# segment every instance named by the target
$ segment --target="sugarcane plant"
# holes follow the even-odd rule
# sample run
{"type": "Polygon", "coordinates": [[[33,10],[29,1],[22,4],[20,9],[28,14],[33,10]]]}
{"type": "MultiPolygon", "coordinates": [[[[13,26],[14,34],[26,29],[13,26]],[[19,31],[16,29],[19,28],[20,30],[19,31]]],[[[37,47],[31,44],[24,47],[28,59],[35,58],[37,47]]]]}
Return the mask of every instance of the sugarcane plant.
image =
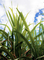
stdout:
{"type": "MultiPolygon", "coordinates": [[[[23,13],[18,10],[18,8],[16,8],[17,12],[16,15],[14,14],[13,9],[9,7],[10,11],[8,10],[8,11],[5,10],[6,14],[10,23],[11,26],[12,28],[12,32],[9,26],[7,26],[7,24],[0,24],[0,25],[4,25],[5,27],[4,30],[2,30],[0,29],[0,31],[1,33],[0,34],[1,34],[1,37],[0,37],[0,45],[1,47],[0,47],[0,57],[1,57],[0,59],[3,59],[3,58],[7,60],[9,59],[9,60],[11,59],[14,60],[14,59],[17,59],[17,60],[41,60],[41,59],[44,60],[44,25],[41,23],[44,22],[44,21],[40,20],[40,22],[36,24],[35,26],[33,27],[33,29],[30,31],[29,26],[30,26],[30,24],[28,26],[26,22],[26,19],[29,13],[27,13],[26,17],[24,17],[23,13]],[[39,31],[38,32],[39,34],[37,36],[36,27],[39,25],[39,31]],[[8,28],[9,32],[7,33],[7,32],[5,32],[6,27],[8,28]],[[10,11],[12,11],[10,12],[10,11]],[[12,13],[12,15],[11,14],[12,13]],[[17,13],[19,13],[17,14],[17,13]],[[18,15],[18,14],[20,14],[18,15]],[[41,30],[41,29],[43,29],[41,30]],[[5,39],[5,40],[4,40],[5,39]]],[[[4,7],[5,8],[5,7],[4,7]]]]}

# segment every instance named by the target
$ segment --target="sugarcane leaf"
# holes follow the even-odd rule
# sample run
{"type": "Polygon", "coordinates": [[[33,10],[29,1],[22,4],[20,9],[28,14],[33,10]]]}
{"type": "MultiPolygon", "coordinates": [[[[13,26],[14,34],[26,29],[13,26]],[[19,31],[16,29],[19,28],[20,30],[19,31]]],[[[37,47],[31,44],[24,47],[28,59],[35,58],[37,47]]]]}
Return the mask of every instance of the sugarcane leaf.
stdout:
{"type": "Polygon", "coordinates": [[[1,50],[7,53],[10,57],[10,58],[14,60],[14,58],[12,54],[11,55],[11,51],[10,53],[2,44],[0,44],[2,47],[0,49],[1,50]]]}
{"type": "Polygon", "coordinates": [[[27,44],[31,51],[32,49],[33,53],[35,52],[31,45],[28,41],[22,34],[17,31],[13,31],[19,34],[27,44]]]}
{"type": "Polygon", "coordinates": [[[10,11],[11,10],[13,18],[13,21],[16,27],[17,21],[12,8],[9,7],[10,11]]]}
{"type": "Polygon", "coordinates": [[[25,19],[25,21],[27,17],[30,12],[30,11],[26,14],[25,19]]]}
{"type": "MultiPolygon", "coordinates": [[[[3,30],[0,29],[1,33],[2,31],[3,33],[6,37],[7,40],[8,36],[7,38],[8,34],[9,33],[7,33],[3,30]]],[[[10,42],[11,40],[13,42],[11,38],[10,37],[9,35],[10,42]]]]}
{"type": "Polygon", "coordinates": [[[14,27],[15,25],[13,19],[10,12],[9,11],[8,9],[8,13],[10,17],[11,21],[13,25],[14,27]]]}
{"type": "Polygon", "coordinates": [[[40,22],[35,25],[35,27],[31,30],[31,34],[35,29],[40,23],[44,22],[44,21],[40,21],[40,22]]]}
{"type": "Polygon", "coordinates": [[[1,25],[6,26],[10,32],[11,32],[10,28],[8,28],[10,27],[5,24],[0,24],[1,25]]]}
{"type": "Polygon", "coordinates": [[[43,58],[44,58],[44,54],[43,56],[37,57],[36,60],[43,58]]]}

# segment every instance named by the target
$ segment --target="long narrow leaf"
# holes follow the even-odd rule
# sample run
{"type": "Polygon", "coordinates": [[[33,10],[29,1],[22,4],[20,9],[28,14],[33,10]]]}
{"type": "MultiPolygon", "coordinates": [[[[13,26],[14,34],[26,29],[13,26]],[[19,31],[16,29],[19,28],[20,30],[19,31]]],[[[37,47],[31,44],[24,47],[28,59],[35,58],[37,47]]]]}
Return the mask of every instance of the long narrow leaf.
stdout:
{"type": "Polygon", "coordinates": [[[0,45],[2,46],[1,50],[5,52],[9,55],[12,60],[14,60],[14,58],[12,54],[5,48],[3,47],[5,46],[0,45]]]}
{"type": "Polygon", "coordinates": [[[32,49],[33,53],[35,52],[31,45],[28,41],[22,34],[17,31],[13,31],[19,34],[24,40],[27,44],[31,51],[32,49]]]}

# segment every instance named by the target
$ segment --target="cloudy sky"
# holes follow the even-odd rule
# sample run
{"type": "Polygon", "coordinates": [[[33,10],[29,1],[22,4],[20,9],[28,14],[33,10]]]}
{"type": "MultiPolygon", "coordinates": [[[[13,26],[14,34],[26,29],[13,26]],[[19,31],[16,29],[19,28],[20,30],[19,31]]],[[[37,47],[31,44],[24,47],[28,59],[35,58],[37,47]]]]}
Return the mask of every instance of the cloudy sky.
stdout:
{"type": "MultiPolygon", "coordinates": [[[[4,10],[3,5],[4,4],[6,8],[7,9],[12,6],[15,14],[16,12],[16,8],[18,4],[18,8],[22,13],[23,11],[24,16],[26,16],[26,15],[30,10],[30,12],[26,20],[29,25],[29,22],[32,23],[34,22],[35,16],[36,13],[40,11],[39,10],[44,8],[44,0],[4,0],[0,0],[0,23],[2,23],[6,24],[7,22],[7,18],[4,10]],[[11,6],[11,1],[12,1],[12,5],[11,6]]],[[[39,21],[40,21],[41,17],[40,16],[37,18],[38,20],[37,24],[39,21]]],[[[33,25],[32,27],[30,27],[32,30],[33,25]]],[[[9,22],[8,25],[10,25],[9,22]]],[[[1,29],[1,25],[0,27],[1,29]]],[[[3,25],[3,27],[4,27],[4,26],[3,25]]]]}

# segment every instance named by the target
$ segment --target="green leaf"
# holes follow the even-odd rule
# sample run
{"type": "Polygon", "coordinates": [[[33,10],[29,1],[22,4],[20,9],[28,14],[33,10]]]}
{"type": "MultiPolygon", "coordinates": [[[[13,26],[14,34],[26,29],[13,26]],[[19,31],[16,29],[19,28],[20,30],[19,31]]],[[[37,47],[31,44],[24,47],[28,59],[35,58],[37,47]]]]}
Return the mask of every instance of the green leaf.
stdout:
{"type": "Polygon", "coordinates": [[[8,10],[8,13],[10,17],[11,21],[14,27],[15,25],[13,19],[10,12],[8,10]]]}
{"type": "Polygon", "coordinates": [[[11,25],[12,28],[13,26],[13,25],[11,21],[9,15],[7,10],[7,12],[5,11],[9,21],[11,25]]]}
{"type": "Polygon", "coordinates": [[[43,58],[44,58],[44,54],[43,56],[37,57],[36,60],[43,58]]]}
{"type": "Polygon", "coordinates": [[[14,60],[14,58],[12,54],[10,53],[12,52],[10,52],[2,45],[1,44],[2,48],[0,48],[0,50],[4,51],[5,52],[9,55],[12,60],[14,60]]]}
{"type": "Polygon", "coordinates": [[[31,34],[35,29],[40,23],[44,22],[44,21],[41,21],[36,25],[35,26],[31,31],[31,34]]]}
{"type": "Polygon", "coordinates": [[[12,8],[9,7],[12,13],[13,19],[13,21],[16,27],[17,21],[12,8]]]}
{"type": "Polygon", "coordinates": [[[25,21],[27,17],[30,12],[30,11],[26,14],[25,19],[25,21]]]}
{"type": "Polygon", "coordinates": [[[31,45],[28,41],[22,34],[17,31],[13,31],[19,34],[24,40],[30,49],[31,50],[32,50],[34,54],[35,52],[31,45]]]}
{"type": "Polygon", "coordinates": [[[0,24],[1,25],[6,26],[10,32],[11,32],[10,28],[5,24],[0,24]]]}

